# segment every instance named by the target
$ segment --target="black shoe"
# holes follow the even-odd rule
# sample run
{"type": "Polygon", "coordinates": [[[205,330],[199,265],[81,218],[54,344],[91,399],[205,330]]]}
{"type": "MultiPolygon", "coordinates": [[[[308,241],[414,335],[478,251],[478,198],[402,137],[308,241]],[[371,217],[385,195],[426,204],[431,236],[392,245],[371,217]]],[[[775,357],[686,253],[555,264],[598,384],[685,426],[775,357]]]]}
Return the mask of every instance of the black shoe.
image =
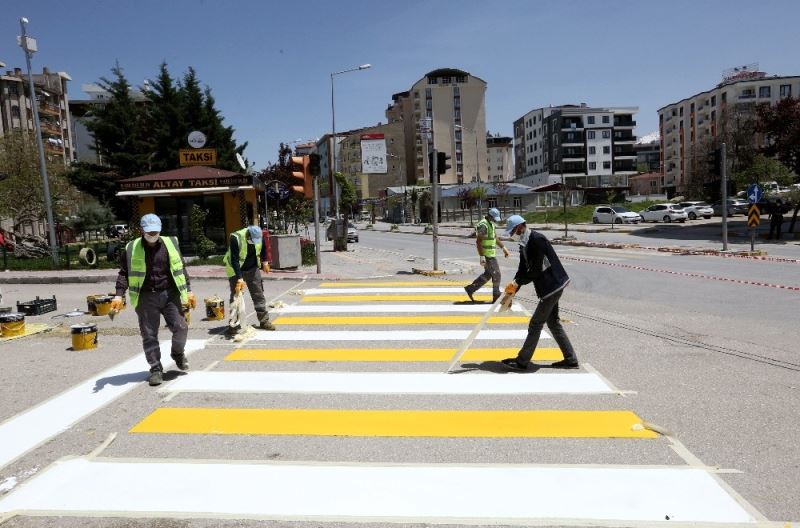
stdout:
{"type": "Polygon", "coordinates": [[[568,369],[579,369],[579,363],[575,360],[569,360],[563,359],[565,360],[558,361],[551,364],[551,368],[568,369]]]}
{"type": "Polygon", "coordinates": [[[163,378],[162,373],[159,369],[154,371],[151,371],[150,375],[148,379],[149,386],[155,386],[159,385],[163,382],[163,378]]]}
{"type": "Polygon", "coordinates": [[[501,360],[501,363],[511,370],[519,371],[523,371],[527,370],[527,366],[524,366],[518,363],[516,358],[509,358],[501,360]]]}
{"type": "Polygon", "coordinates": [[[474,297],[473,299],[474,290],[470,288],[469,284],[468,286],[465,286],[464,289],[468,296],[470,300],[470,301],[475,302],[474,297]]]}
{"type": "Polygon", "coordinates": [[[183,371],[188,371],[189,369],[188,359],[186,357],[184,353],[179,355],[171,356],[174,361],[175,361],[177,368],[183,371]]]}

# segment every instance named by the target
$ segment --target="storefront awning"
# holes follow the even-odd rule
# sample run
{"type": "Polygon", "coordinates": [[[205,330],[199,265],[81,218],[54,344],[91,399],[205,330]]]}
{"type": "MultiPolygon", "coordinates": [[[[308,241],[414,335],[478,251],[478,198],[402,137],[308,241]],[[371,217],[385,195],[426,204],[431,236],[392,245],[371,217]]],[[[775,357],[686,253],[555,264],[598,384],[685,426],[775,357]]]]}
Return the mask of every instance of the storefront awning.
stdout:
{"type": "Polygon", "coordinates": [[[120,191],[115,195],[121,197],[130,196],[171,196],[187,194],[221,194],[226,192],[251,190],[255,188],[251,185],[246,186],[226,187],[191,188],[181,189],[166,189],[148,190],[120,191]]]}

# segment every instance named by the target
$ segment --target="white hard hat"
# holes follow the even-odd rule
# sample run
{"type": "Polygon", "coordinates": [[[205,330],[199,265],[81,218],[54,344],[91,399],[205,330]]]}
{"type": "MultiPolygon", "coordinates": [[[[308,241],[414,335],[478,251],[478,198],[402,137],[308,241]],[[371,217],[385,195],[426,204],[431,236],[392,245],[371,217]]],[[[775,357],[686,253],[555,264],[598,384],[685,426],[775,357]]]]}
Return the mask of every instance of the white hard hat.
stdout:
{"type": "Polygon", "coordinates": [[[511,215],[507,220],[506,233],[510,234],[518,225],[526,223],[525,219],[519,215],[511,215]]]}

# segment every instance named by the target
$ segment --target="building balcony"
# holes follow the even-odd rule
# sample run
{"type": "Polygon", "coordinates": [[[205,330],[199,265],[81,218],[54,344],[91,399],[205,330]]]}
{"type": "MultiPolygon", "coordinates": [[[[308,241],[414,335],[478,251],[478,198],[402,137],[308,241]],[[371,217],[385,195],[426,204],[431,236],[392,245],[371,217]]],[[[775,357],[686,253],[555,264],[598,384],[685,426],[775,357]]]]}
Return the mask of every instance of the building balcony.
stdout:
{"type": "Polygon", "coordinates": [[[614,128],[625,128],[629,127],[632,128],[637,126],[636,121],[631,119],[614,119],[614,128]]]}
{"type": "Polygon", "coordinates": [[[59,146],[46,143],[44,146],[44,150],[49,153],[54,154],[63,155],[64,153],[64,148],[59,146]]]}
{"type": "Polygon", "coordinates": [[[627,143],[635,143],[637,139],[637,137],[633,135],[623,135],[619,136],[615,136],[612,141],[616,144],[627,143]]]}
{"type": "Polygon", "coordinates": [[[60,108],[56,105],[49,103],[43,102],[39,102],[39,112],[50,115],[60,116],[60,108]]]}
{"type": "Polygon", "coordinates": [[[40,122],[40,128],[43,135],[47,135],[56,136],[60,137],[62,134],[61,129],[57,126],[48,122],[40,122]]]}

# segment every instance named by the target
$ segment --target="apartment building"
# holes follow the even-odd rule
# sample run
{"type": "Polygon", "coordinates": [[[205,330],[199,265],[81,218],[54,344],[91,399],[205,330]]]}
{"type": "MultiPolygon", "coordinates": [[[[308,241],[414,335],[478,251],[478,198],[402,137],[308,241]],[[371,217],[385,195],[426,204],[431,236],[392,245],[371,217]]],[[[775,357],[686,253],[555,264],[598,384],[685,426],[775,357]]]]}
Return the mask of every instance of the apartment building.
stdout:
{"type": "Polygon", "coordinates": [[[394,94],[385,114],[389,123],[402,122],[405,136],[405,163],[408,184],[431,183],[426,152],[434,146],[439,151],[451,156],[451,169],[441,176],[440,183],[460,183],[476,181],[481,167],[487,167],[485,142],[486,132],[485,103],[486,82],[462,70],[451,68],[443,68],[429,72],[408,90],[394,94]]]}
{"type": "Polygon", "coordinates": [[[637,156],[637,172],[660,172],[661,162],[661,143],[658,133],[645,135],[638,139],[634,146],[634,150],[637,156]]]}
{"type": "Polygon", "coordinates": [[[514,122],[516,177],[518,182],[537,187],[561,182],[562,176],[568,186],[573,188],[614,187],[627,187],[628,176],[636,174],[636,154],[633,147],[637,139],[634,133],[636,123],[633,117],[638,111],[638,107],[591,107],[581,104],[535,109],[514,122]]]}
{"type": "Polygon", "coordinates": [[[514,180],[514,167],[512,151],[513,145],[513,139],[509,137],[496,136],[486,136],[487,165],[485,174],[488,176],[485,180],[481,179],[477,181],[498,182],[509,182],[514,180]]]}
{"type": "Polygon", "coordinates": [[[339,165],[343,174],[353,183],[359,199],[371,199],[379,197],[379,193],[389,187],[406,185],[406,159],[403,122],[394,122],[365,128],[350,132],[340,143],[340,158],[339,165]],[[367,149],[375,149],[368,160],[363,159],[367,149]]]}
{"type": "MultiPolygon", "coordinates": [[[[33,74],[34,87],[36,94],[41,132],[46,156],[62,160],[65,165],[74,160],[76,156],[68,110],[69,102],[67,84],[72,78],[65,72],[50,72],[45,66],[41,74],[33,74]]],[[[29,88],[30,84],[28,77],[19,67],[0,75],[0,135],[15,129],[35,132],[33,109],[29,88]]]]}
{"type": "MultiPolygon", "coordinates": [[[[709,149],[719,147],[719,137],[724,134],[728,116],[733,115],[738,111],[747,112],[753,111],[756,104],[765,103],[774,104],[782,98],[800,96],[800,76],[770,76],[752,66],[730,69],[715,88],[691,96],[658,109],[661,142],[662,172],[664,179],[664,190],[669,196],[685,194],[696,172],[697,156],[704,156],[709,149]]],[[[760,147],[763,139],[754,135],[753,142],[760,147]]]]}

